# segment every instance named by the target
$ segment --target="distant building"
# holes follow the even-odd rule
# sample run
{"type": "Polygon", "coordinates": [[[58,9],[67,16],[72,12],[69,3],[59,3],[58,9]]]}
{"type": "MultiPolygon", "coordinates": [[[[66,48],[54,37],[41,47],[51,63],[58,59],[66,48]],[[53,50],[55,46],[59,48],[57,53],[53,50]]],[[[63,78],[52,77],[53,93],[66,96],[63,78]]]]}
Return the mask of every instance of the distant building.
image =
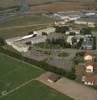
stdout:
{"type": "Polygon", "coordinates": [[[84,40],[82,44],[82,49],[91,50],[93,49],[93,38],[91,37],[84,37],[84,40]]]}
{"type": "Polygon", "coordinates": [[[55,20],[55,24],[54,22],[55,26],[63,26],[67,23],[65,22],[68,22],[68,20],[57,20],[56,22],[55,20]]]}
{"type": "Polygon", "coordinates": [[[13,39],[14,38],[6,40],[7,44],[10,45],[15,49],[20,52],[27,52],[29,49],[30,45],[37,44],[38,43],[45,42],[47,38],[47,36],[41,36],[33,37],[29,37],[31,35],[25,36],[24,36],[20,38],[16,38],[16,41],[15,38],[13,39]]]}
{"type": "Polygon", "coordinates": [[[49,27],[49,28],[38,30],[33,32],[33,34],[29,35],[22,36],[14,38],[8,39],[6,41],[7,44],[11,46],[15,49],[20,52],[27,52],[29,49],[30,45],[37,44],[38,43],[45,42],[47,40],[47,36],[42,34],[44,33],[42,32],[45,32],[47,35],[51,33],[55,32],[56,29],[53,27],[49,27]]]}
{"type": "Polygon", "coordinates": [[[67,36],[66,42],[70,44],[71,46],[72,44],[72,38],[74,38],[74,36],[67,36]]]}
{"type": "Polygon", "coordinates": [[[96,27],[97,21],[97,19],[91,18],[82,18],[77,20],[76,19],[75,24],[87,25],[89,27],[96,27]]]}
{"type": "Polygon", "coordinates": [[[32,46],[34,44],[45,42],[46,42],[47,38],[47,36],[36,36],[38,37],[34,37],[31,41],[32,46]]]}
{"type": "Polygon", "coordinates": [[[69,21],[74,21],[78,20],[81,16],[79,15],[70,15],[68,18],[69,21]]]}
{"type": "Polygon", "coordinates": [[[74,21],[80,18],[81,16],[81,12],[79,11],[66,11],[64,12],[59,12],[54,14],[53,17],[57,19],[64,20],[68,22],[69,21],[74,21]]]}
{"type": "Polygon", "coordinates": [[[37,36],[41,36],[43,32],[47,33],[48,34],[52,33],[56,31],[56,28],[52,27],[48,27],[50,28],[40,29],[42,30],[33,31],[33,34],[37,34],[37,36]]]}

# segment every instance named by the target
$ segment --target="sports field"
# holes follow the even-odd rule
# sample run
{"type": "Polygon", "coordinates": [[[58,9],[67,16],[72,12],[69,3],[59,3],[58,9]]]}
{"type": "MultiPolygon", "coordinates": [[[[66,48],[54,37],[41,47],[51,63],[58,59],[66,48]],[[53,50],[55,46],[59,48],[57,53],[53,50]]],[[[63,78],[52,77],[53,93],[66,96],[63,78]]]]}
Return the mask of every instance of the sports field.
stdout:
{"type": "Polygon", "coordinates": [[[33,66],[24,62],[22,62],[18,60],[5,55],[0,53],[0,100],[72,100],[72,99],[60,93],[55,90],[52,89],[47,86],[46,86],[38,81],[37,82],[37,77],[41,75],[41,74],[45,71],[35,66],[33,66]]]}

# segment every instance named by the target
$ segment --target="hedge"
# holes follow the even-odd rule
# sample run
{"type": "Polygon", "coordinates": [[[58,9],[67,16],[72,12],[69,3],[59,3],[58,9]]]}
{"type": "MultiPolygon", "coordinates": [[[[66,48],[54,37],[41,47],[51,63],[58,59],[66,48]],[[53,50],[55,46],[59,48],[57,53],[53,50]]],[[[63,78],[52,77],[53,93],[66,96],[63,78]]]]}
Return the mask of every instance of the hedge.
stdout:
{"type": "Polygon", "coordinates": [[[93,37],[93,50],[96,50],[96,37],[93,37]]]}
{"type": "Polygon", "coordinates": [[[25,57],[22,55],[18,53],[11,51],[7,49],[5,49],[1,47],[0,48],[0,52],[6,54],[7,55],[15,58],[23,61],[37,66],[38,67],[39,67],[47,71],[53,72],[62,76],[66,76],[67,78],[75,80],[74,79],[77,77],[74,76],[72,79],[72,75],[70,78],[71,73],[68,72],[60,68],[58,68],[54,66],[49,64],[42,61],[39,61],[25,57]],[[75,78],[74,78],[74,77],[75,77],[75,78]]]}

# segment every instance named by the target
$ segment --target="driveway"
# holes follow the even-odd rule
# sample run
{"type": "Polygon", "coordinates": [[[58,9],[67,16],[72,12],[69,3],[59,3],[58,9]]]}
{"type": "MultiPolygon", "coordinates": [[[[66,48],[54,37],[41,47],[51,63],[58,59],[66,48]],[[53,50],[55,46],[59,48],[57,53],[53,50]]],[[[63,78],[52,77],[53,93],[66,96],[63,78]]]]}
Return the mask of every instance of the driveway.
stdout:
{"type": "Polygon", "coordinates": [[[97,100],[97,91],[93,89],[83,85],[75,82],[75,81],[70,80],[66,78],[62,78],[58,81],[54,83],[49,83],[47,80],[49,76],[49,75],[53,74],[51,72],[47,72],[43,74],[38,78],[39,81],[53,88],[62,93],[71,97],[75,100],[97,100]]]}

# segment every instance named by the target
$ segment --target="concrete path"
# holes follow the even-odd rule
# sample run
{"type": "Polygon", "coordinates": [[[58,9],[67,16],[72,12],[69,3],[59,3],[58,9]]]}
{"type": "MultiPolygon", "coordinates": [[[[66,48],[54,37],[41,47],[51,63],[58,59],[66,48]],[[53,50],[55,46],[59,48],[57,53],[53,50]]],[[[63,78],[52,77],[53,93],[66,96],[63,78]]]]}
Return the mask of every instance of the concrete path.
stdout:
{"type": "Polygon", "coordinates": [[[46,73],[41,75],[38,79],[38,80],[47,85],[53,88],[62,93],[71,97],[75,100],[97,100],[97,91],[93,89],[83,85],[75,82],[75,81],[70,80],[66,78],[61,78],[60,80],[55,83],[49,83],[47,80],[49,75],[51,75],[51,73],[50,72],[46,72],[46,73]]]}

